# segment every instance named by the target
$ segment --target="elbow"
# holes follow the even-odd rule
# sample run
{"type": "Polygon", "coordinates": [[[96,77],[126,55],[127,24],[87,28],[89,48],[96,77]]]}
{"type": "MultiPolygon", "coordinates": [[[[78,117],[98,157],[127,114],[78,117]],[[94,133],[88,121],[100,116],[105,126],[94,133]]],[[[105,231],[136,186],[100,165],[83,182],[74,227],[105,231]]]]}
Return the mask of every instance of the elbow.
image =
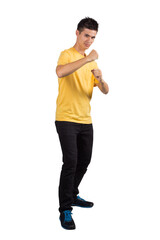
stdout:
{"type": "Polygon", "coordinates": [[[62,78],[63,77],[61,72],[60,71],[56,71],[56,73],[58,77],[58,78],[62,78]]]}
{"type": "Polygon", "coordinates": [[[105,95],[108,94],[109,90],[109,87],[107,87],[107,89],[104,93],[105,95]]]}
{"type": "Polygon", "coordinates": [[[62,78],[63,76],[60,66],[57,66],[56,71],[56,75],[57,73],[58,78],[62,78]]]}
{"type": "Polygon", "coordinates": [[[57,72],[56,73],[58,77],[58,78],[62,78],[63,77],[61,73],[57,72]]]}

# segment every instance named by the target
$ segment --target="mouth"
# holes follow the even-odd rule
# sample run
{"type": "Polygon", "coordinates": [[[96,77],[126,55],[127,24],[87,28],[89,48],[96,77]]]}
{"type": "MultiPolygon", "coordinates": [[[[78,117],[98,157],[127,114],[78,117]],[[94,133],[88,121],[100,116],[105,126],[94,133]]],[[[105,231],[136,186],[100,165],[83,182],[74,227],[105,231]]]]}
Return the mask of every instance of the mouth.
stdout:
{"type": "Polygon", "coordinates": [[[85,46],[88,47],[91,45],[86,43],[85,42],[85,46]]]}

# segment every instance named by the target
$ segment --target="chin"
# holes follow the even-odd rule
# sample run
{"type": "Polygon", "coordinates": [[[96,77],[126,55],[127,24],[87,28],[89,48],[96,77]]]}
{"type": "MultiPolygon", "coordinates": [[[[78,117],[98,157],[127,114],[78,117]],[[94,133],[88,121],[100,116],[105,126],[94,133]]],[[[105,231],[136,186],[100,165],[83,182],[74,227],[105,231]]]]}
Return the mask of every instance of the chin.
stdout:
{"type": "Polygon", "coordinates": [[[89,49],[90,46],[86,46],[85,44],[84,48],[87,49],[89,49]]]}

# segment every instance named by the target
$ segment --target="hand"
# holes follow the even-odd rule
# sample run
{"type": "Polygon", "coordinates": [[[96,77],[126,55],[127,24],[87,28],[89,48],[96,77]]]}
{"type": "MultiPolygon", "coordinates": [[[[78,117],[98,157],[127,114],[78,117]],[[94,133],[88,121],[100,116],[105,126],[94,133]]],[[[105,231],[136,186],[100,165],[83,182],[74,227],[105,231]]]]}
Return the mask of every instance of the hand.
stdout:
{"type": "Polygon", "coordinates": [[[94,50],[92,50],[87,57],[89,61],[90,62],[95,60],[98,59],[98,53],[94,50]]]}
{"type": "Polygon", "coordinates": [[[100,69],[95,69],[91,70],[91,71],[97,80],[100,82],[102,81],[102,73],[100,69]]]}

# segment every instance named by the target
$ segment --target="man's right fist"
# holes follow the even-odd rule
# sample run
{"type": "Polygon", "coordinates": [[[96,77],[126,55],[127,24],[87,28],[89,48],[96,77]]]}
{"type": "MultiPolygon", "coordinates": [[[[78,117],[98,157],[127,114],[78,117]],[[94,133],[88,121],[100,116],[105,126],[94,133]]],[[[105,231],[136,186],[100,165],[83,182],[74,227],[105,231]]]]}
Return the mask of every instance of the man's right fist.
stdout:
{"type": "Polygon", "coordinates": [[[95,60],[98,59],[98,53],[94,50],[92,50],[88,55],[87,57],[89,61],[90,62],[95,60]]]}

